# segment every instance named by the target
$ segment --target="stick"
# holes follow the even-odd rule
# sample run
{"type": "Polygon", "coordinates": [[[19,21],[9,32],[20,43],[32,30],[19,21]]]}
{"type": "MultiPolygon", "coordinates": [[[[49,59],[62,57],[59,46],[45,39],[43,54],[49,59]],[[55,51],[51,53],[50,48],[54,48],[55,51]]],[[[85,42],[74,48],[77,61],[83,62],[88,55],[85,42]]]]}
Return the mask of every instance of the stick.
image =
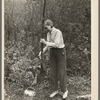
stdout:
{"type": "MultiPolygon", "coordinates": [[[[45,13],[46,1],[47,0],[44,0],[43,13],[42,26],[42,31],[41,38],[43,38],[44,26],[45,13]]],[[[41,69],[43,72],[43,44],[41,42],[41,69]]]]}

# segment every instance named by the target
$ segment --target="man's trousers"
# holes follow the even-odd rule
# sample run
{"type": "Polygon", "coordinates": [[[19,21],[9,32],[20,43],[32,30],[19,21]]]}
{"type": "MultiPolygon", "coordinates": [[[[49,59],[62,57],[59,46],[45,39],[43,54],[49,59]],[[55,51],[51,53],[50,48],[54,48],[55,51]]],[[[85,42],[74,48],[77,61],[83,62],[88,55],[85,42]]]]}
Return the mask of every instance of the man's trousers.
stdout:
{"type": "Polygon", "coordinates": [[[50,51],[50,75],[52,87],[55,92],[58,88],[58,79],[59,79],[61,91],[64,92],[67,90],[67,85],[68,81],[66,69],[66,53],[65,48],[51,48],[50,51]]]}

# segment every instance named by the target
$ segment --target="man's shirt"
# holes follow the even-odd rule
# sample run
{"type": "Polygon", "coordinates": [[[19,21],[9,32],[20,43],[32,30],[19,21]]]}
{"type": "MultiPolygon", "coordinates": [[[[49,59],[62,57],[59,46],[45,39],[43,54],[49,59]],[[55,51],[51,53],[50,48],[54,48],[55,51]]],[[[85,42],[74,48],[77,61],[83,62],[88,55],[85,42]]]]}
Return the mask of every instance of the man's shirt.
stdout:
{"type": "Polygon", "coordinates": [[[60,30],[54,27],[53,27],[52,31],[47,33],[47,46],[49,47],[60,48],[64,48],[65,46],[62,33],[60,30]]]}

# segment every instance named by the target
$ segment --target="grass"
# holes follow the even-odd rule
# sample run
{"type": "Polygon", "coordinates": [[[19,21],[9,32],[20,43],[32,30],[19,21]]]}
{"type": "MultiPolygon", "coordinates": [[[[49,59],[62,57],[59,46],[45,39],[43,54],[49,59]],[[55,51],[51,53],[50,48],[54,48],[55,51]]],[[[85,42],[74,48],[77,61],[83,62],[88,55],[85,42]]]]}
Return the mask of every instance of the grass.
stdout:
{"type": "MultiPolygon", "coordinates": [[[[88,77],[81,77],[77,76],[79,77],[69,77],[69,83],[68,87],[69,93],[69,100],[75,100],[76,96],[82,95],[91,94],[91,79],[88,77]]],[[[43,80],[43,81],[35,86],[34,85],[35,92],[36,90],[36,95],[33,100],[52,100],[49,98],[49,94],[51,93],[50,85],[48,80],[43,80]]],[[[7,97],[6,95],[5,100],[8,100],[8,96],[10,96],[10,100],[23,100],[23,99],[24,95],[23,97],[24,90],[22,89],[18,89],[14,84],[10,86],[12,87],[8,88],[7,86],[7,82],[5,88],[5,89],[7,93],[7,97]],[[16,89],[16,93],[15,91],[16,89]]],[[[61,100],[60,98],[59,100],[61,100]]]]}

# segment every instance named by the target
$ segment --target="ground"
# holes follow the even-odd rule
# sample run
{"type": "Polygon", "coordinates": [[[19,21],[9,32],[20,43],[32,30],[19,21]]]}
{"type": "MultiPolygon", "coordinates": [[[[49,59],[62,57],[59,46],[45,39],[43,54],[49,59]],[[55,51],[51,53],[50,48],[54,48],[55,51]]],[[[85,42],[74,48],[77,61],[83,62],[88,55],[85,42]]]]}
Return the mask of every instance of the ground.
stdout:
{"type": "MultiPolygon", "coordinates": [[[[69,92],[67,100],[75,100],[76,96],[90,94],[91,92],[91,79],[88,77],[84,77],[76,76],[74,77],[69,77],[69,83],[68,88],[69,92]]],[[[49,98],[49,94],[51,93],[49,81],[46,79],[44,80],[40,83],[35,86],[34,87],[36,94],[36,96],[32,99],[35,100],[62,100],[60,95],[58,95],[54,98],[50,99],[52,98],[49,98]]],[[[17,88],[14,84],[9,87],[11,88],[6,88],[8,87],[6,84],[5,88],[7,95],[5,96],[5,100],[9,100],[7,99],[14,100],[25,100],[24,95],[23,97],[24,90],[22,89],[17,89],[17,88]],[[9,99],[8,97],[9,95],[9,99]],[[16,91],[18,92],[15,92],[16,91]]]]}

